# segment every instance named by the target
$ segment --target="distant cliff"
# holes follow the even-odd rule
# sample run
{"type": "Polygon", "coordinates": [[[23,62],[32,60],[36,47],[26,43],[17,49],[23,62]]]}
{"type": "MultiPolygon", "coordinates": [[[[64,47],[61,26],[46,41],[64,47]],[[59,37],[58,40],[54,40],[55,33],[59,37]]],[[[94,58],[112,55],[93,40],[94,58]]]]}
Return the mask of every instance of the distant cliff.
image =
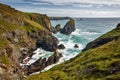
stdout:
{"type": "Polygon", "coordinates": [[[50,20],[61,20],[70,19],[70,17],[49,17],[50,20]]]}
{"type": "Polygon", "coordinates": [[[24,79],[27,80],[38,80],[36,79],[45,80],[120,80],[120,24],[118,24],[116,28],[112,30],[101,36],[93,41],[89,43],[88,44],[84,50],[78,55],[74,58],[67,61],[61,64],[54,67],[48,71],[41,73],[37,75],[30,76],[24,79]]]}

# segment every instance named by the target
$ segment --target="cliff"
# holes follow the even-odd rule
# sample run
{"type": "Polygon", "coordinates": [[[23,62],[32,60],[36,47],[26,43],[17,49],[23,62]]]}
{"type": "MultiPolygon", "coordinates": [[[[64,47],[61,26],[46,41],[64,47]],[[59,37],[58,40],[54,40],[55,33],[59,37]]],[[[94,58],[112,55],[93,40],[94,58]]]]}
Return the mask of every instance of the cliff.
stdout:
{"type": "Polygon", "coordinates": [[[95,40],[89,43],[83,51],[84,52],[82,52],[74,58],[61,64],[56,66],[49,70],[45,72],[25,78],[25,80],[38,80],[36,79],[43,80],[119,80],[120,78],[120,44],[120,25],[118,24],[116,28],[112,30],[101,36],[95,40]]]}
{"type": "MultiPolygon", "coordinates": [[[[59,41],[53,36],[52,37],[51,28],[52,30],[51,24],[49,18],[45,15],[44,14],[30,13],[21,12],[12,8],[11,7],[0,3],[0,80],[22,80],[24,75],[22,70],[20,66],[20,62],[27,56],[30,56],[34,53],[32,53],[38,46],[36,45],[37,43],[37,41],[42,42],[46,42],[45,45],[46,43],[48,47],[47,47],[44,49],[50,51],[54,51],[58,48],[56,48],[59,41]],[[51,47],[50,49],[48,48],[51,47]]],[[[44,46],[39,45],[39,48],[40,47],[44,48],[44,46]]]]}
{"type": "Polygon", "coordinates": [[[63,34],[64,34],[68,35],[75,31],[75,23],[74,19],[71,18],[65,25],[66,26],[62,27],[64,28],[59,31],[63,34]]]}
{"type": "Polygon", "coordinates": [[[49,17],[50,20],[63,20],[70,19],[70,17],[49,17]]]}

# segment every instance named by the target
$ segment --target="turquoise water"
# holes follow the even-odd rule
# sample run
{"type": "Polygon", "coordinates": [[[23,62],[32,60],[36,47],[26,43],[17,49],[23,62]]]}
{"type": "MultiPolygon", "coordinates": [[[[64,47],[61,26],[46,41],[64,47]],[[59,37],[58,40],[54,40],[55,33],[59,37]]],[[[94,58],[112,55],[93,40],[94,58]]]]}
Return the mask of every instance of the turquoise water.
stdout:
{"type": "MultiPolygon", "coordinates": [[[[88,43],[93,40],[105,33],[111,30],[116,27],[116,26],[118,22],[119,24],[120,20],[119,18],[83,18],[82,20],[78,18],[73,18],[75,19],[75,23],[76,31],[74,32],[70,35],[65,35],[60,33],[54,34],[53,35],[58,38],[60,42],[59,44],[64,44],[66,48],[66,49],[62,50],[58,50],[63,54],[62,62],[64,60],[67,60],[75,56],[81,52],[81,51],[87,44],[88,43]],[[74,45],[77,44],[79,45],[79,48],[74,48],[74,45]]],[[[52,20],[51,22],[53,26],[56,26],[57,24],[61,24],[61,27],[64,27],[65,23],[69,20],[52,20]]]]}

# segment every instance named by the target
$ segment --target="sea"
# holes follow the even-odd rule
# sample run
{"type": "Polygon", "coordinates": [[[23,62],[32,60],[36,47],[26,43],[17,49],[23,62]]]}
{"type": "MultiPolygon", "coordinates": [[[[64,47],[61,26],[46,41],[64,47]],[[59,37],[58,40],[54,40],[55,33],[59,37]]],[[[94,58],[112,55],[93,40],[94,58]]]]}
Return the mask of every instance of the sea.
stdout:
{"type": "MultiPolygon", "coordinates": [[[[54,34],[53,35],[58,38],[58,40],[61,42],[58,44],[63,44],[65,45],[65,49],[63,50],[59,50],[59,52],[63,54],[63,58],[62,58],[63,60],[61,61],[65,61],[70,59],[74,57],[80,53],[85,47],[88,43],[94,40],[107,32],[115,28],[118,23],[120,23],[120,18],[74,18],[75,22],[76,31],[69,35],[65,35],[60,33],[54,34]],[[78,44],[79,48],[74,48],[75,43],[76,44],[78,44]]],[[[68,20],[52,20],[51,22],[53,26],[57,26],[55,25],[60,24],[62,28],[63,26],[64,28],[64,26],[68,20]]]]}
{"type": "MultiPolygon", "coordinates": [[[[59,62],[50,66],[46,67],[43,71],[45,71],[56,65],[61,63],[65,61],[75,57],[76,55],[80,54],[80,53],[85,47],[88,43],[94,40],[100,36],[113,29],[117,26],[118,23],[120,23],[120,18],[74,18],[75,22],[75,25],[76,29],[72,34],[68,35],[62,34],[58,32],[57,34],[52,34],[56,37],[57,37],[60,42],[59,44],[64,44],[65,48],[64,50],[59,50],[59,52],[63,54],[63,56],[59,61],[59,62]],[[80,47],[78,48],[74,48],[75,43],[76,44],[80,47]]],[[[27,63],[31,64],[37,60],[39,59],[39,57],[46,58],[47,58],[53,54],[53,52],[51,52],[45,51],[39,48],[35,52],[36,54],[32,56],[31,60],[27,63]],[[38,53],[42,51],[44,54],[42,55],[38,55],[40,54],[38,53]]],[[[63,28],[68,21],[70,19],[65,19],[67,20],[51,20],[52,27],[53,25],[54,27],[58,24],[60,24],[62,28],[63,28]]]]}

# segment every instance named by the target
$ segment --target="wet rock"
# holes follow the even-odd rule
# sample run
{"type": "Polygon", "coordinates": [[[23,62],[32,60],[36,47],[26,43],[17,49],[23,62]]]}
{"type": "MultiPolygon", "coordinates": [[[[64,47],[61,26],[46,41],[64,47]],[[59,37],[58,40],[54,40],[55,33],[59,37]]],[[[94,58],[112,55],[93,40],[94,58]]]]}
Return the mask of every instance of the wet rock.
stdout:
{"type": "Polygon", "coordinates": [[[120,28],[120,23],[118,23],[117,26],[117,28],[120,28]]]}
{"type": "Polygon", "coordinates": [[[53,33],[55,33],[55,34],[61,30],[61,27],[59,23],[58,25],[55,25],[57,26],[53,29],[53,33]]]}
{"type": "Polygon", "coordinates": [[[52,64],[57,63],[62,56],[63,55],[56,50],[53,55],[50,56],[47,61],[47,66],[52,64]]]}
{"type": "Polygon", "coordinates": [[[60,32],[63,34],[69,35],[70,34],[75,31],[75,24],[74,19],[70,19],[63,28],[63,30],[62,28],[60,32]]]}
{"type": "Polygon", "coordinates": [[[48,36],[43,39],[38,39],[36,43],[36,46],[39,48],[40,47],[44,49],[45,50],[54,52],[52,51],[55,51],[57,49],[57,45],[59,42],[57,38],[53,36],[48,36]]]}
{"type": "Polygon", "coordinates": [[[59,44],[61,45],[58,45],[58,49],[65,49],[65,46],[63,44],[59,44]]]}
{"type": "Polygon", "coordinates": [[[39,71],[41,71],[46,67],[52,64],[57,63],[62,56],[63,55],[56,50],[53,55],[51,55],[48,59],[44,58],[45,59],[40,58],[34,63],[29,66],[26,67],[24,72],[29,75],[29,74],[39,71]]]}
{"type": "Polygon", "coordinates": [[[75,43],[74,48],[78,48],[80,47],[76,44],[75,43]]]}
{"type": "Polygon", "coordinates": [[[42,59],[43,58],[39,58],[37,61],[29,66],[28,65],[25,69],[25,73],[29,75],[29,74],[39,71],[43,70],[46,66],[46,58],[42,59]]]}

